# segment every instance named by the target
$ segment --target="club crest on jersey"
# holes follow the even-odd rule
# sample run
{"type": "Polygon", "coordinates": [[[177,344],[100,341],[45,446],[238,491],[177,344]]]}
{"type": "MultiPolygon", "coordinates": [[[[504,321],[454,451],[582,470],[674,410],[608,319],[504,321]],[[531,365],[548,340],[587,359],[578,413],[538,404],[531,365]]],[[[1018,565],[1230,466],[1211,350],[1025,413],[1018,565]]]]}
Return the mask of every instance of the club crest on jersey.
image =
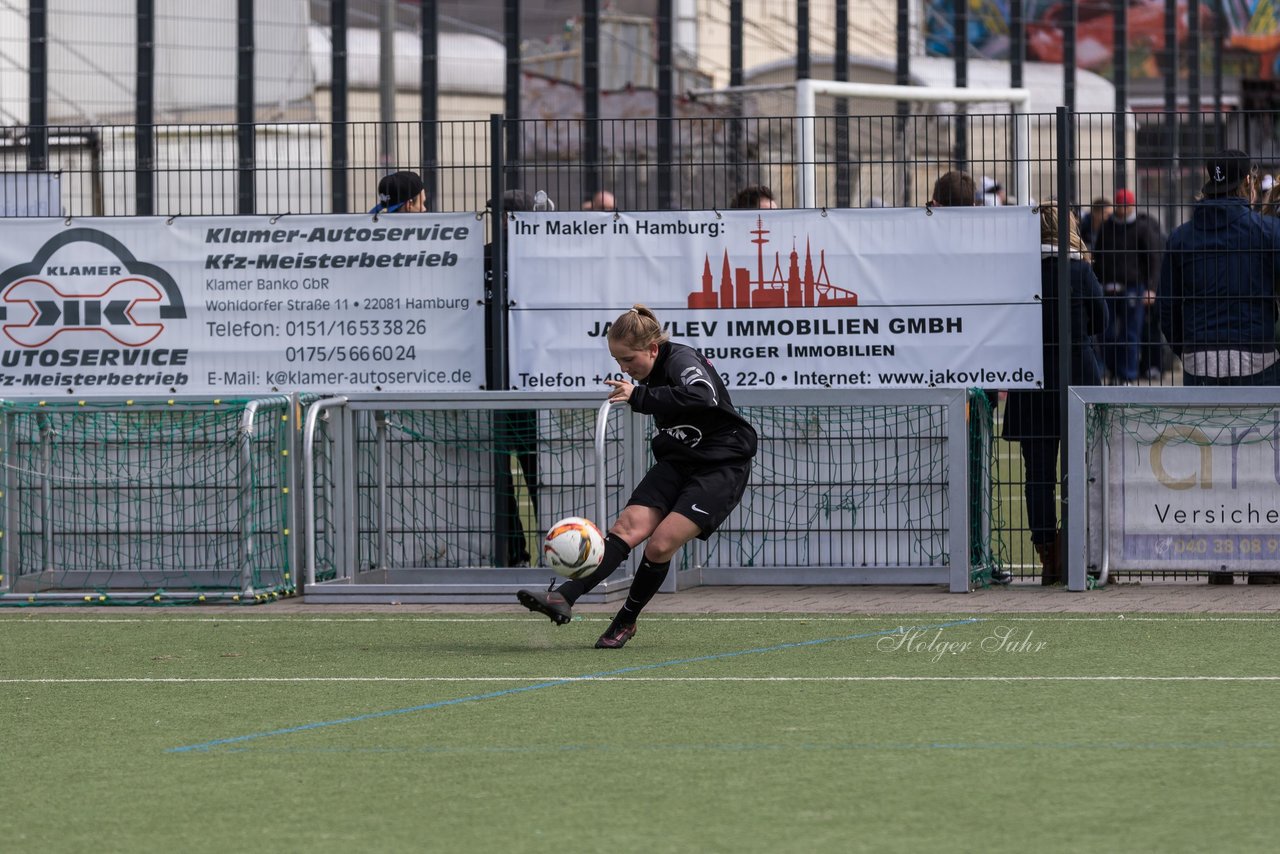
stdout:
{"type": "Polygon", "coordinates": [[[187,317],[180,289],[170,274],[160,267],[137,260],[129,249],[114,236],[89,228],[76,228],[60,233],[41,246],[29,263],[18,264],[0,273],[0,329],[9,341],[22,348],[38,348],[61,335],[104,335],[122,346],[139,347],[154,341],[165,329],[164,320],[187,317]]]}
{"type": "Polygon", "coordinates": [[[661,429],[663,433],[690,447],[697,447],[700,443],[703,437],[702,431],[691,425],[675,425],[661,429]]]}

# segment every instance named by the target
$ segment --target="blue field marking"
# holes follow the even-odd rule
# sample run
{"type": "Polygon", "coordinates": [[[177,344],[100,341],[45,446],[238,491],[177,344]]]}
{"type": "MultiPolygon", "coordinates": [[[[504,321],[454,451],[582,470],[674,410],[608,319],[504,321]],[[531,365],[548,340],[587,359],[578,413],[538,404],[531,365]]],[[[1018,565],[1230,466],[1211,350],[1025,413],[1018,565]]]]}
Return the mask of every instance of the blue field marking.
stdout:
{"type": "Polygon", "coordinates": [[[1247,751],[1280,749],[1280,743],[1269,741],[1250,742],[1210,741],[1202,742],[1076,741],[1072,742],[929,742],[787,743],[649,744],[620,746],[609,744],[574,744],[566,745],[374,747],[254,747],[232,748],[225,752],[248,752],[285,755],[328,754],[545,755],[569,753],[631,753],[714,752],[719,753],[758,752],[911,751],[1084,751],[1247,751]]]}
{"type": "Polygon", "coordinates": [[[216,747],[272,737],[408,714],[535,691],[594,679],[688,664],[692,664],[839,642],[873,638],[905,631],[926,631],[984,622],[982,618],[968,618],[924,626],[902,626],[876,631],[802,641],[632,666],[512,688],[397,709],[387,710],[325,721],[315,722],[273,730],[212,740],[190,745],[168,748],[167,753],[204,752],[216,747]]]}

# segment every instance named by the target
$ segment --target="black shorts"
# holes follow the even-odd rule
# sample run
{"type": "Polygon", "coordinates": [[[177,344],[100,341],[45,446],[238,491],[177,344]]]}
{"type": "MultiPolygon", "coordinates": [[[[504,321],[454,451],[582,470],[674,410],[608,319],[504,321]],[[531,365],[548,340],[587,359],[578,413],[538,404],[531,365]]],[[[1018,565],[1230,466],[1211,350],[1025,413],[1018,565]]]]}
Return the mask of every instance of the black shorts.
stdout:
{"type": "Polygon", "coordinates": [[[740,502],[749,479],[751,463],[747,461],[700,467],[660,460],[647,473],[631,495],[627,505],[637,505],[656,508],[663,513],[677,512],[695,522],[701,528],[698,539],[707,540],[740,502]]]}

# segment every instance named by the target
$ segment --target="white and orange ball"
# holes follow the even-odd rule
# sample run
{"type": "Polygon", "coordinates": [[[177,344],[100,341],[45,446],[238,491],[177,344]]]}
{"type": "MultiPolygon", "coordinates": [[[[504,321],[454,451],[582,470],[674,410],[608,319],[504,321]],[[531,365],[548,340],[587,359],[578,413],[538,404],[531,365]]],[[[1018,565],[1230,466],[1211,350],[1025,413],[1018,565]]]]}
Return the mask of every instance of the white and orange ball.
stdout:
{"type": "Polygon", "coordinates": [[[558,574],[568,578],[578,578],[588,575],[598,567],[603,559],[605,546],[604,537],[596,525],[587,519],[579,517],[566,517],[552,525],[543,541],[543,553],[546,564],[558,574]]]}

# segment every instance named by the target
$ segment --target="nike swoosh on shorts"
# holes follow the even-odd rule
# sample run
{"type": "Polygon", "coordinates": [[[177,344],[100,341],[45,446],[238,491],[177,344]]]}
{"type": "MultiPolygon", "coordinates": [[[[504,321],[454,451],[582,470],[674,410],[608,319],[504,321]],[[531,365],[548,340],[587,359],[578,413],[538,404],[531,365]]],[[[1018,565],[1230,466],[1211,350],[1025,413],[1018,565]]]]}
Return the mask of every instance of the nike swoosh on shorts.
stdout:
{"type": "Polygon", "coordinates": [[[707,511],[701,509],[696,503],[691,505],[691,509],[695,512],[701,513],[705,515],[709,515],[707,511]]]}

